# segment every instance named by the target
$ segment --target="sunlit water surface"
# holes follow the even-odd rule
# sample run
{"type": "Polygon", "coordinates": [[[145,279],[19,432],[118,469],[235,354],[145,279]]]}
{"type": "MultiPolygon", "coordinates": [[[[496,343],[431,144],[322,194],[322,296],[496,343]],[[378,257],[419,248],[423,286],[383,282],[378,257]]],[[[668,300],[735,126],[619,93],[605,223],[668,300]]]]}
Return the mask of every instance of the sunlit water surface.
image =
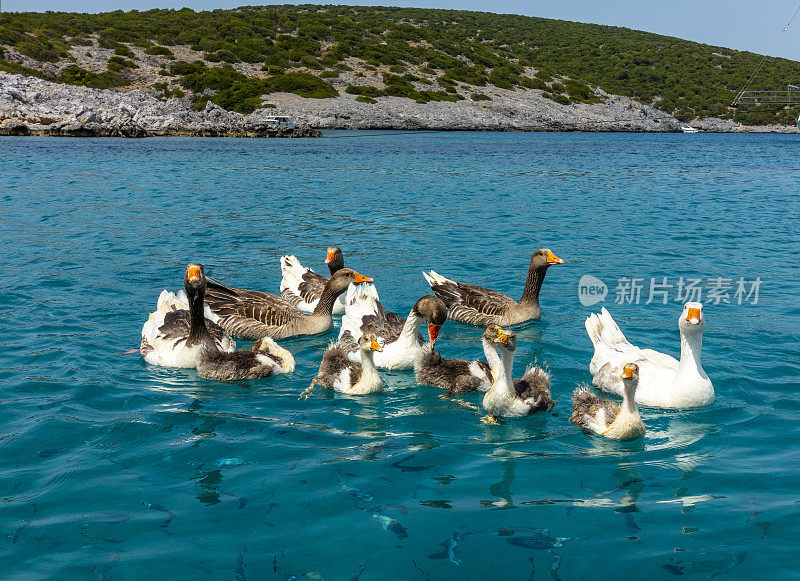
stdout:
{"type": "MultiPolygon", "coordinates": [[[[0,576],[4,579],[443,579],[716,578],[797,578],[800,531],[800,358],[800,278],[798,274],[798,136],[341,132],[314,140],[1,138],[0,147],[1,328],[0,517],[0,576]],[[386,307],[404,314],[426,290],[423,268],[519,296],[530,254],[547,246],[567,263],[550,269],[542,292],[543,320],[518,328],[517,372],[534,359],[549,366],[556,405],[553,412],[486,426],[466,404],[440,399],[436,389],[416,386],[411,372],[385,372],[386,394],[352,398],[324,393],[298,402],[336,330],[322,336],[282,341],[295,355],[298,367],[292,376],[225,384],[203,380],[193,370],[154,368],[126,351],[139,345],[141,327],[162,288],[179,289],[186,262],[202,262],[208,274],[236,286],[278,292],[280,255],[295,253],[304,264],[325,272],[324,249],[333,243],[342,246],[347,264],[374,278],[386,307]],[[758,300],[707,303],[703,363],[718,392],[714,405],[693,411],[642,410],[648,432],[642,440],[620,444],[584,434],[568,422],[572,388],[587,380],[591,347],[582,321],[605,304],[634,343],[678,355],[676,288],[647,305],[651,277],[675,285],[680,277],[762,279],[758,300]],[[587,308],[578,301],[578,280],[589,273],[609,287],[605,302],[587,308]],[[618,280],[643,278],[640,303],[616,304],[618,280]]],[[[441,331],[439,348],[447,356],[480,357],[479,329],[448,322],[441,331]]],[[[462,402],[478,405],[481,397],[471,393],[462,402]]]]}

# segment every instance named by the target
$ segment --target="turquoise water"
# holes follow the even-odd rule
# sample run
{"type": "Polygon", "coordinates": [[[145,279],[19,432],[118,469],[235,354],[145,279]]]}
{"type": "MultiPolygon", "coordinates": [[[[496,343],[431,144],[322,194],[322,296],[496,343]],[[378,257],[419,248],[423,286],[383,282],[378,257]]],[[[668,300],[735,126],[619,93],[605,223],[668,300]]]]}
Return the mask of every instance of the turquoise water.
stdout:
{"type": "MultiPolygon", "coordinates": [[[[650,578],[798,578],[800,424],[800,278],[798,274],[798,136],[436,133],[350,133],[309,140],[1,138],[0,147],[1,281],[0,566],[1,579],[446,579],[580,579],[646,575],[650,578]],[[343,247],[346,264],[373,278],[387,307],[405,314],[427,289],[420,270],[429,269],[519,296],[531,251],[548,246],[567,263],[549,270],[542,294],[543,320],[518,328],[517,374],[535,358],[553,373],[554,412],[488,426],[467,406],[440,399],[435,388],[415,386],[411,372],[385,372],[386,395],[358,397],[324,394],[298,402],[334,333],[282,342],[298,360],[294,375],[225,384],[200,379],[194,371],[154,368],[124,351],[138,347],[143,323],[163,288],[179,289],[187,261],[202,262],[208,274],[237,286],[278,291],[280,254],[295,253],[305,265],[324,271],[324,249],[333,243],[343,247]],[[759,294],[705,306],[704,366],[718,393],[714,405],[693,411],[643,410],[648,432],[643,440],[620,444],[585,435],[568,422],[571,389],[587,380],[591,347],[582,322],[605,304],[632,342],[678,355],[676,287],[647,305],[651,277],[677,286],[679,278],[717,278],[760,280],[759,294]],[[589,273],[609,286],[605,302],[587,308],[578,301],[578,280],[589,273]],[[640,302],[615,303],[625,277],[643,280],[640,302]]],[[[437,345],[446,356],[479,357],[479,330],[448,321],[437,345]]]]}

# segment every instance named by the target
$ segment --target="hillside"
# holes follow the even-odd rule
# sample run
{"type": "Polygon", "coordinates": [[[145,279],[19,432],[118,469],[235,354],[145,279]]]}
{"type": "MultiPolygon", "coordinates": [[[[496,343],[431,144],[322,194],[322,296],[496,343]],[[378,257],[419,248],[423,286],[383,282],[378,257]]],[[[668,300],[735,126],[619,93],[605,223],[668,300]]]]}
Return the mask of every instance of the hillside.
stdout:
{"type": "MultiPolygon", "coordinates": [[[[246,114],[270,105],[270,93],[292,93],[307,98],[325,99],[349,93],[360,104],[375,104],[388,97],[409,99],[417,103],[491,100],[498,91],[530,92],[563,106],[600,103],[610,95],[621,95],[652,106],[683,121],[711,117],[731,119],[746,125],[793,124],[799,111],[777,105],[731,109],[731,101],[760,62],[762,56],[621,28],[521,16],[447,10],[303,5],[258,7],[196,12],[189,9],[96,13],[5,13],[0,28],[0,71],[36,76],[55,82],[99,88],[110,87],[148,89],[164,100],[175,96],[190,99],[199,111],[209,100],[228,110],[246,114]]],[[[751,88],[779,88],[800,79],[800,62],[768,57],[751,88]]]]}

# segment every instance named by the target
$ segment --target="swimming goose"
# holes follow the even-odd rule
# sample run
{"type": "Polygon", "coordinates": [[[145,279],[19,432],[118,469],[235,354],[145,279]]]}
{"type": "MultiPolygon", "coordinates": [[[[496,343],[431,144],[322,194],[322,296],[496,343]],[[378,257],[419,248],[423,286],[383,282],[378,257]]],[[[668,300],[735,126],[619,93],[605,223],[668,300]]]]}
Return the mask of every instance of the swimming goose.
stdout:
{"type": "Polygon", "coordinates": [[[373,333],[382,341],[383,351],[374,354],[375,365],[380,368],[393,369],[412,369],[416,360],[422,357],[424,340],[419,332],[422,322],[426,323],[430,342],[435,343],[440,328],[446,319],[446,307],[439,298],[429,295],[424,296],[417,301],[405,320],[393,312],[387,313],[379,299],[373,284],[363,284],[349,287],[346,296],[346,309],[339,336],[339,341],[348,352],[348,357],[353,361],[360,362],[360,352],[356,342],[357,338],[367,333],[373,333]]]}
{"type": "Polygon", "coordinates": [[[228,352],[206,349],[202,355],[197,367],[200,376],[209,379],[224,381],[229,381],[260,378],[280,374],[292,373],[295,368],[295,359],[289,351],[281,347],[272,339],[268,337],[264,337],[255,341],[251,350],[239,350],[228,352]]]}
{"type": "Polygon", "coordinates": [[[550,391],[550,376],[544,369],[531,365],[520,380],[513,380],[513,366],[516,347],[516,334],[512,331],[503,329],[497,325],[490,325],[483,334],[484,351],[490,366],[493,380],[490,388],[483,398],[483,407],[490,415],[483,419],[489,423],[499,423],[497,416],[521,416],[548,410],[554,405],[550,391]]]}
{"type": "Polygon", "coordinates": [[[188,264],[183,282],[188,304],[181,301],[171,292],[163,291],[159,297],[156,311],[150,314],[142,329],[142,340],[140,346],[140,352],[145,361],[153,365],[171,367],[192,368],[196,367],[205,349],[227,352],[235,350],[235,344],[219,325],[204,318],[203,301],[207,283],[203,267],[197,264],[188,264]]]}
{"type": "Polygon", "coordinates": [[[532,255],[522,297],[518,303],[504,294],[471,284],[460,283],[446,278],[433,271],[423,274],[434,292],[448,306],[448,317],[459,322],[483,326],[494,324],[505,326],[514,325],[541,318],[541,309],[539,303],[539,293],[548,268],[556,264],[564,264],[564,260],[557,257],[548,249],[539,249],[532,255]]]}
{"type": "Polygon", "coordinates": [[[300,396],[307,398],[313,390],[314,386],[318,384],[335,391],[355,395],[362,395],[379,392],[382,387],[382,381],[374,364],[373,357],[374,353],[381,351],[382,347],[374,334],[368,333],[359,338],[358,344],[361,354],[362,364],[353,362],[348,359],[346,350],[338,343],[331,344],[324,354],[317,376],[300,396]]]}
{"type": "Polygon", "coordinates": [[[421,357],[414,362],[415,379],[417,383],[445,389],[444,397],[449,397],[479,390],[484,391],[488,390],[492,382],[491,370],[488,364],[482,360],[446,359],[434,348],[433,342],[423,345],[421,357]]]}
{"type": "Polygon", "coordinates": [[[374,282],[371,278],[362,275],[348,268],[343,268],[335,273],[326,283],[320,299],[312,313],[306,316],[296,307],[281,297],[263,292],[229,288],[213,280],[209,280],[206,301],[211,310],[219,318],[218,323],[231,334],[249,339],[256,339],[266,336],[277,339],[303,335],[312,335],[324,332],[333,327],[332,310],[335,299],[346,290],[350,283],[374,282]]]}
{"type": "MultiPolygon", "coordinates": [[[[286,255],[281,258],[282,278],[280,288],[282,297],[305,313],[312,313],[321,296],[328,278],[316,273],[312,269],[302,266],[297,258],[292,255],[286,255]]],[[[329,269],[331,276],[344,267],[344,263],[342,253],[339,247],[334,246],[327,249],[326,263],[329,269]]],[[[332,313],[340,316],[345,310],[344,296],[340,295],[335,302],[332,313]]]]}
{"type": "Polygon", "coordinates": [[[640,378],[636,393],[636,403],[647,406],[678,409],[697,407],[711,404],[715,398],[713,386],[701,364],[702,337],[705,326],[702,303],[688,302],[684,307],[678,323],[681,340],[681,355],[679,361],[668,355],[649,349],[641,349],[629,343],[607,310],[603,307],[600,315],[593,314],[586,319],[585,326],[594,346],[594,354],[590,364],[590,371],[593,376],[593,384],[608,392],[622,395],[624,391],[620,373],[626,363],[633,362],[638,365],[640,378]]]}
{"type": "Polygon", "coordinates": [[[624,364],[619,377],[623,387],[623,400],[622,405],[610,401],[595,394],[587,387],[580,387],[575,390],[573,396],[573,411],[570,420],[582,429],[589,430],[608,438],[619,440],[631,440],[643,436],[645,432],[645,427],[640,416],[635,400],[635,396],[639,379],[639,367],[633,363],[624,364]]]}

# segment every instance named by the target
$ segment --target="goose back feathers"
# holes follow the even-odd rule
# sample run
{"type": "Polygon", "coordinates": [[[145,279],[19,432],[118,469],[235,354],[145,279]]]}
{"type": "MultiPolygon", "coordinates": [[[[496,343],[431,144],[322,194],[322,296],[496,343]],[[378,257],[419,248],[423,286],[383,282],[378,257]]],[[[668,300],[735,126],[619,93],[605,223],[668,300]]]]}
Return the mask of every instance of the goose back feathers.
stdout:
{"type": "Polygon", "coordinates": [[[296,307],[281,297],[264,292],[230,288],[214,280],[210,280],[206,297],[206,301],[211,309],[219,318],[219,325],[232,334],[250,339],[256,339],[266,336],[274,338],[283,338],[301,335],[312,335],[324,332],[332,327],[332,310],[335,299],[346,290],[350,283],[372,282],[372,280],[350,269],[344,268],[335,273],[327,282],[317,305],[312,313],[306,316],[296,307]]]}

